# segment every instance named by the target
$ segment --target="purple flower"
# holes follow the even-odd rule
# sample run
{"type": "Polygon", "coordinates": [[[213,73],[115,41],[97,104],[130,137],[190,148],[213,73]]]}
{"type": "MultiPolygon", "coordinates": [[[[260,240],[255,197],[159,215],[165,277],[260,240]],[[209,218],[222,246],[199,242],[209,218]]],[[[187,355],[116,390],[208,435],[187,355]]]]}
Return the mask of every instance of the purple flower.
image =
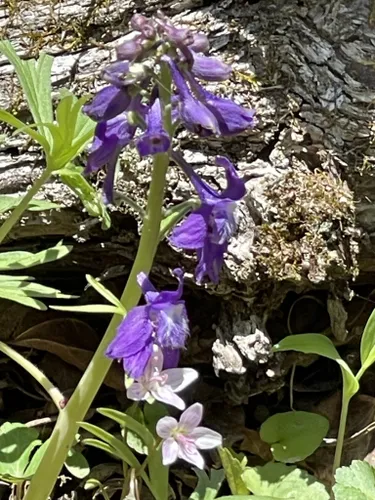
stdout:
{"type": "Polygon", "coordinates": [[[222,445],[222,436],[218,433],[208,428],[199,426],[202,419],[203,407],[200,403],[195,403],[184,411],[181,416],[179,422],[175,418],[168,416],[161,418],[156,425],[156,432],[163,440],[162,449],[163,465],[170,465],[180,458],[194,465],[200,469],[204,469],[204,459],[198,450],[212,449],[222,445]]]}
{"type": "Polygon", "coordinates": [[[171,350],[183,349],[189,330],[185,302],[181,300],[183,289],[183,273],[181,269],[175,269],[173,273],[177,277],[179,284],[177,290],[157,292],[144,272],[138,274],[138,283],[142,290],[146,300],[146,305],[134,307],[127,315],[119,326],[116,337],[109,346],[106,353],[108,357],[115,359],[122,359],[125,371],[133,378],[137,379],[142,377],[153,351],[153,344],[160,346],[163,350],[165,355],[171,350]]]}
{"type": "Polygon", "coordinates": [[[96,127],[93,143],[91,147],[84,173],[87,174],[94,172],[107,165],[107,174],[103,186],[104,199],[105,203],[113,203],[113,188],[116,165],[121,150],[130,143],[136,131],[136,127],[128,123],[126,113],[122,113],[113,118],[106,121],[99,122],[96,127]]]}
{"type": "Polygon", "coordinates": [[[169,135],[164,129],[162,116],[160,99],[156,98],[147,115],[146,121],[147,123],[147,130],[137,139],[136,144],[139,153],[142,157],[159,153],[163,153],[169,150],[171,142],[169,135]]]}
{"type": "Polygon", "coordinates": [[[223,136],[230,136],[238,134],[250,127],[254,127],[254,118],[255,112],[254,110],[245,108],[237,104],[230,99],[219,97],[209,92],[200,85],[189,73],[187,76],[194,91],[210,112],[215,116],[219,129],[219,134],[223,136]]]}
{"type": "Polygon", "coordinates": [[[138,401],[145,400],[151,403],[155,400],[174,406],[180,410],[184,410],[186,406],[183,400],[175,394],[184,389],[198,378],[198,372],[191,368],[174,368],[163,370],[163,353],[157,345],[153,345],[153,352],[143,375],[127,389],[127,397],[132,400],[138,401]]]}
{"type": "Polygon", "coordinates": [[[236,202],[244,196],[246,191],[243,180],[239,178],[234,167],[226,157],[216,157],[216,164],[226,170],[227,188],[220,193],[216,191],[201,179],[185,161],[180,153],[173,152],[172,158],[181,166],[192,182],[202,202],[200,207],[189,215],[182,224],[175,228],[170,238],[171,243],[179,248],[197,251],[198,263],[196,270],[196,279],[199,284],[206,275],[216,284],[219,279],[219,275],[224,259],[224,254],[227,249],[229,240],[235,232],[237,225],[235,216],[236,202]]]}
{"type": "Polygon", "coordinates": [[[165,57],[164,60],[166,60],[170,66],[173,79],[179,94],[179,114],[187,129],[200,135],[205,136],[220,132],[217,120],[212,112],[201,102],[192,95],[183,76],[175,62],[170,57],[165,57]]]}
{"type": "Polygon", "coordinates": [[[110,120],[126,110],[130,104],[131,98],[126,89],[120,89],[111,85],[100,90],[89,104],[86,104],[83,108],[84,112],[96,122],[110,120]]]}
{"type": "Polygon", "coordinates": [[[232,70],[231,66],[224,63],[216,58],[212,57],[208,57],[201,54],[198,54],[191,50],[191,52],[193,59],[193,65],[191,70],[194,75],[198,78],[207,81],[225,81],[230,77],[232,70]]]}
{"type": "Polygon", "coordinates": [[[193,39],[192,44],[189,45],[189,49],[190,49],[196,52],[207,52],[209,48],[209,41],[207,37],[204,33],[200,32],[196,33],[193,33],[193,39]]]}

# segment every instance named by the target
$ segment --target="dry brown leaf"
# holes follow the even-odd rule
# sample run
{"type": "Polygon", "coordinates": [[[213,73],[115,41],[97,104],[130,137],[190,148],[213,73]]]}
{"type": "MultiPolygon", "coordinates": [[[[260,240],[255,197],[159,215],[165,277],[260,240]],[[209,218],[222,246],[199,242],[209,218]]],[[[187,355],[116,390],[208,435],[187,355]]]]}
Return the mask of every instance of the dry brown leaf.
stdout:
{"type": "Polygon", "coordinates": [[[269,445],[263,441],[261,439],[258,431],[251,429],[244,428],[243,430],[244,438],[240,446],[240,450],[248,452],[258,456],[267,462],[272,461],[273,457],[269,445]]]}
{"type": "MultiPolygon", "coordinates": [[[[80,320],[69,318],[58,318],[40,323],[28,329],[10,341],[11,345],[30,348],[48,352],[57,356],[67,363],[74,366],[82,371],[86,369],[99,343],[99,337],[93,328],[86,323],[80,320]]],[[[114,364],[105,380],[106,385],[119,390],[124,389],[123,375],[118,365],[114,364]]]]}

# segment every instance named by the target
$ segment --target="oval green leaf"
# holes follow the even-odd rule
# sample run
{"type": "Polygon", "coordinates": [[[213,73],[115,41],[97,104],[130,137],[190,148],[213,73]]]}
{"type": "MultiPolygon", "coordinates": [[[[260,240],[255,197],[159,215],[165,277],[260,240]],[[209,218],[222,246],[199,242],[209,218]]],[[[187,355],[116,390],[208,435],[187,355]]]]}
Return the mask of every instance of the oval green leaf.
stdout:
{"type": "Polygon", "coordinates": [[[289,412],[276,414],[267,419],[262,425],[260,429],[260,435],[261,439],[270,445],[275,460],[286,463],[294,463],[303,460],[309,456],[319,447],[329,428],[329,421],[323,416],[313,413],[301,411],[291,411],[289,412]]]}

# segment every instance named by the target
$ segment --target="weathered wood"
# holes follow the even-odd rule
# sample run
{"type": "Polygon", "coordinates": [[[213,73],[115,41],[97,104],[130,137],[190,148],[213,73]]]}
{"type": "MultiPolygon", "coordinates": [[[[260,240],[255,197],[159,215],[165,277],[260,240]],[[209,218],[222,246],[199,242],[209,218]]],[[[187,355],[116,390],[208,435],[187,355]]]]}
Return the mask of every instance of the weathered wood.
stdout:
{"type": "MultiPolygon", "coordinates": [[[[374,236],[375,232],[373,164],[375,156],[373,132],[375,88],[374,31],[369,25],[370,0],[263,0],[251,2],[235,0],[173,2],[106,0],[19,1],[14,4],[8,0],[0,15],[0,28],[24,56],[35,55],[42,48],[56,55],[53,73],[56,88],[65,85],[80,94],[98,88],[97,73],[111,58],[111,50],[125,32],[128,20],[135,9],[151,13],[161,6],[177,21],[208,32],[213,52],[232,64],[235,70],[232,80],[209,88],[256,109],[258,122],[256,129],[233,139],[197,139],[183,132],[178,139],[188,161],[199,167],[208,180],[222,183],[223,175],[213,166],[215,154],[227,154],[246,178],[248,194],[239,211],[239,232],[231,243],[221,284],[196,293],[219,297],[217,312],[212,318],[217,339],[214,345],[214,366],[218,372],[228,371],[228,391],[234,403],[245,402],[248,396],[281,384],[279,362],[272,357],[267,332],[275,337],[275,318],[279,315],[280,333],[287,332],[288,307],[280,309],[288,292],[305,293],[317,290],[325,290],[325,298],[340,304],[350,298],[352,284],[371,282],[375,268],[374,236]]],[[[42,195],[70,207],[41,217],[28,215],[10,237],[20,246],[27,239],[68,236],[87,242],[76,248],[77,255],[96,245],[98,239],[120,249],[125,236],[132,245],[137,239],[133,228],[116,226],[108,233],[101,232],[98,224],[86,227],[88,217],[79,210],[77,200],[56,180],[45,187],[42,195]]],[[[18,138],[7,137],[0,147],[0,191],[16,193],[24,191],[43,165],[39,151],[18,138]]],[[[122,172],[116,189],[134,194],[143,204],[149,178],[149,165],[130,152],[125,152],[122,172]]],[[[1,57],[0,104],[8,109],[22,109],[23,105],[11,69],[1,57]]],[[[194,269],[194,260],[165,246],[157,258],[157,273],[166,276],[168,267],[181,262],[190,273],[194,269]]],[[[180,173],[171,170],[168,203],[173,204],[189,196],[192,189],[180,173]]],[[[329,311],[333,332],[337,331],[337,319],[331,305],[329,311]]],[[[104,258],[97,272],[112,263],[104,258]]],[[[132,220],[118,213],[116,221],[132,220]]],[[[135,252],[129,251],[127,265],[135,252]]],[[[196,328],[201,329],[198,318],[196,328]]]]}

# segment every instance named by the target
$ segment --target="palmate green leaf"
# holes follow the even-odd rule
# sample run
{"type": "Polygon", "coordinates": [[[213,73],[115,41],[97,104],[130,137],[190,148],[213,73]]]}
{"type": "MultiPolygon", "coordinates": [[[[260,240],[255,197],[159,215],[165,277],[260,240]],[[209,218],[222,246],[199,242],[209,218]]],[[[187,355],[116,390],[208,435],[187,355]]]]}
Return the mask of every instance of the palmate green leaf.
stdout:
{"type": "Polygon", "coordinates": [[[337,470],[335,475],[336,483],[333,487],[333,491],[335,496],[335,500],[373,500],[375,497],[375,470],[371,465],[366,462],[358,460],[354,460],[349,467],[342,467],[337,470]]]}
{"type": "MultiPolygon", "coordinates": [[[[225,473],[223,469],[216,470],[211,468],[209,476],[205,471],[195,468],[194,467],[194,471],[198,478],[198,483],[193,493],[190,495],[189,500],[213,500],[215,499],[225,477],[225,473]]],[[[246,496],[238,497],[239,498],[251,498],[246,496]]],[[[226,497],[232,499],[236,497],[230,496],[232,497],[226,497]]]]}
{"type": "Polygon", "coordinates": [[[72,246],[63,245],[60,243],[46,250],[41,251],[35,254],[31,253],[32,252],[18,251],[6,252],[0,253],[0,271],[13,270],[19,270],[55,261],[64,257],[72,250],[72,246]]]}
{"type": "Polygon", "coordinates": [[[111,219],[100,195],[90,183],[83,177],[82,173],[83,169],[79,167],[70,164],[66,167],[58,171],[60,178],[80,199],[89,215],[100,218],[102,221],[102,229],[109,229],[111,225],[111,219]]]}
{"type": "MultiPolygon", "coordinates": [[[[4,195],[0,195],[0,214],[8,211],[14,208],[22,201],[23,197],[21,196],[4,195]]],[[[27,210],[32,211],[46,211],[52,209],[60,208],[60,205],[46,200],[38,200],[34,199],[28,204],[27,210]]]]}
{"type": "Polygon", "coordinates": [[[51,155],[53,158],[53,168],[57,170],[63,167],[73,160],[93,137],[94,131],[96,124],[92,119],[82,113],[82,107],[89,97],[85,96],[78,99],[68,91],[66,91],[57,106],[56,113],[57,128],[58,132],[54,136],[53,146],[51,155]]]}
{"type": "MultiPolygon", "coordinates": [[[[51,93],[51,71],[53,58],[45,53],[41,52],[38,61],[32,60],[23,60],[19,57],[9,41],[0,41],[0,50],[10,62],[14,68],[23,90],[35,123],[52,123],[53,119],[53,115],[51,93]]],[[[50,133],[48,129],[42,125],[38,125],[38,130],[40,134],[46,138],[48,143],[50,143],[50,133]]]]}
{"type": "Polygon", "coordinates": [[[275,460],[286,463],[294,463],[303,460],[309,456],[319,447],[329,428],[329,420],[320,415],[308,412],[300,411],[291,411],[273,415],[264,422],[260,429],[260,435],[261,439],[270,445],[273,456],[275,460]]]}
{"type": "Polygon", "coordinates": [[[360,371],[357,376],[358,381],[362,375],[375,361],[375,308],[367,321],[361,340],[360,352],[361,362],[362,366],[360,371]]]}
{"type": "Polygon", "coordinates": [[[74,297],[74,296],[62,294],[59,290],[36,283],[32,281],[30,282],[25,279],[21,276],[19,277],[2,275],[0,282],[0,297],[5,299],[14,301],[39,310],[46,310],[47,308],[43,303],[35,299],[34,297],[45,298],[69,299],[74,297]]]}
{"type": "Polygon", "coordinates": [[[225,473],[228,484],[231,491],[233,495],[240,495],[248,493],[248,489],[245,483],[242,478],[242,474],[246,468],[247,460],[243,454],[241,457],[237,456],[233,451],[227,448],[220,448],[219,451],[220,457],[225,473]]]}
{"type": "Polygon", "coordinates": [[[337,362],[340,366],[346,390],[346,394],[350,396],[354,395],[359,389],[358,381],[345,361],[340,356],[338,352],[329,338],[320,334],[299,334],[289,336],[283,339],[276,345],[272,349],[277,352],[293,350],[309,354],[317,354],[328,358],[337,362]]]}
{"type": "Polygon", "coordinates": [[[43,135],[38,132],[32,127],[27,125],[23,122],[15,117],[10,113],[4,110],[0,110],[0,121],[3,121],[14,127],[18,130],[28,135],[43,147],[46,152],[49,152],[50,148],[48,141],[43,135]]]}
{"type": "Polygon", "coordinates": [[[25,472],[27,468],[32,451],[42,443],[38,438],[38,433],[35,429],[27,427],[20,423],[11,423],[7,422],[0,426],[0,477],[10,480],[20,480],[25,478],[25,472]]]}
{"type": "Polygon", "coordinates": [[[290,466],[280,463],[270,463],[263,466],[252,467],[246,468],[242,475],[242,478],[247,487],[254,495],[265,496],[274,499],[315,500],[329,500],[330,496],[323,484],[319,482],[305,471],[294,466],[290,466]]]}

